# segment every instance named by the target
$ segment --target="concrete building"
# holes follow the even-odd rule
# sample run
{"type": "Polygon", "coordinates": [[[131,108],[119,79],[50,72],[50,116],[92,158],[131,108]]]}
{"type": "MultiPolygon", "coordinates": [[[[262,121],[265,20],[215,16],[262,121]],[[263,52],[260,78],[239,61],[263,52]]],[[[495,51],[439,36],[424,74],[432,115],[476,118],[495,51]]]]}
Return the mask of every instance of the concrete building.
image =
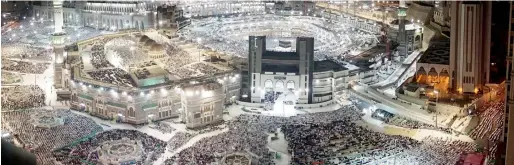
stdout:
{"type": "MultiPolygon", "coordinates": [[[[400,47],[402,42],[405,44],[406,48],[404,53],[407,55],[411,54],[414,51],[422,48],[423,44],[423,27],[408,20],[403,20],[403,33],[400,27],[400,20],[393,20],[390,24],[389,28],[387,29],[388,33],[387,31],[388,38],[390,38],[395,42],[400,44],[399,47],[400,47]],[[402,41],[402,37],[405,37],[405,41],[402,41]]],[[[399,50],[399,55],[403,57],[406,57],[401,54],[403,50],[403,48],[397,50],[399,50]]]]}
{"type": "MultiPolygon", "coordinates": [[[[72,75],[73,79],[69,79],[68,87],[71,92],[71,108],[77,110],[87,112],[95,116],[106,119],[121,117],[121,121],[132,124],[140,124],[148,122],[149,119],[154,120],[160,120],[175,117],[179,117],[191,128],[204,125],[221,120],[221,115],[224,105],[230,103],[234,98],[230,95],[238,93],[228,89],[239,86],[237,81],[223,80],[224,75],[219,75],[214,77],[219,77],[225,85],[220,83],[214,79],[205,79],[204,82],[199,81],[187,80],[172,82],[168,82],[156,85],[134,87],[116,86],[102,82],[89,79],[80,76],[79,68],[73,68],[74,71],[72,75]],[[204,85],[214,81],[217,84],[216,88],[208,88],[204,85]],[[208,111],[202,108],[208,105],[213,107],[208,111]],[[201,114],[201,119],[196,117],[197,112],[201,114]],[[194,85],[190,85],[191,82],[197,83],[194,85]]],[[[231,73],[226,76],[233,77],[236,75],[231,73]]],[[[239,88],[233,90],[239,91],[239,88]]]]}
{"type": "Polygon", "coordinates": [[[447,1],[435,1],[434,8],[433,18],[431,20],[430,25],[437,28],[441,31],[449,31],[451,17],[450,16],[450,10],[451,2],[447,1]]]}
{"type": "Polygon", "coordinates": [[[297,107],[303,107],[311,105],[325,106],[333,103],[333,94],[347,88],[350,80],[349,70],[341,65],[328,60],[322,61],[314,61],[314,38],[304,38],[300,37],[296,39],[296,52],[282,52],[266,50],[266,36],[249,36],[249,46],[250,44],[248,63],[248,72],[243,72],[242,81],[245,81],[241,93],[241,99],[253,103],[265,103],[265,94],[271,94],[276,95],[292,93],[296,96],[296,103],[297,107]]]}
{"type": "Polygon", "coordinates": [[[514,63],[513,59],[514,53],[513,48],[514,50],[514,3],[509,2],[510,6],[509,18],[509,32],[507,61],[506,82],[507,87],[506,88],[506,103],[507,101],[505,112],[505,118],[503,136],[500,140],[504,143],[498,146],[502,146],[506,147],[501,149],[505,150],[498,161],[500,164],[507,165],[514,164],[514,157],[511,155],[514,155],[514,121],[509,121],[514,119],[514,90],[511,89],[514,85],[514,81],[511,80],[514,78],[514,63]]]}
{"type": "Polygon", "coordinates": [[[179,28],[179,29],[183,26],[190,24],[190,20],[184,18],[183,15],[183,10],[179,9],[178,6],[174,5],[162,5],[157,7],[157,19],[159,20],[157,26],[160,28],[179,28]]]}
{"type": "Polygon", "coordinates": [[[451,78],[450,85],[453,89],[455,91],[462,93],[476,93],[484,90],[485,85],[489,80],[490,40],[491,6],[491,2],[452,2],[451,6],[452,10],[451,11],[450,54],[450,71],[449,71],[451,78]]]}
{"type": "Polygon", "coordinates": [[[279,1],[274,3],[273,8],[273,13],[283,15],[311,15],[315,13],[316,13],[315,7],[315,3],[314,2],[306,1],[279,1]]]}
{"type": "MultiPolygon", "coordinates": [[[[133,1],[113,2],[107,1],[103,2],[99,1],[67,1],[62,3],[62,7],[63,22],[65,26],[83,26],[109,30],[136,29],[143,29],[165,27],[171,27],[176,26],[176,20],[172,20],[181,18],[181,13],[177,7],[169,7],[169,5],[164,2],[157,1],[155,2],[133,1]]],[[[36,20],[54,20],[54,15],[52,2],[41,2],[41,4],[33,6],[33,15],[36,20]]]]}
{"type": "Polygon", "coordinates": [[[244,3],[234,1],[222,2],[223,1],[201,2],[196,2],[192,1],[181,5],[185,17],[204,17],[222,15],[246,14],[261,14],[265,12],[265,5],[264,1],[260,2],[242,2],[244,3]]]}
{"type": "MultiPolygon", "coordinates": [[[[213,74],[188,78],[178,78],[172,73],[168,72],[156,64],[155,60],[151,59],[152,51],[138,55],[145,56],[149,56],[150,61],[145,61],[140,64],[131,64],[134,66],[126,70],[127,78],[131,83],[128,85],[121,83],[116,84],[92,78],[88,73],[87,66],[84,66],[89,60],[81,55],[88,51],[87,48],[91,44],[104,39],[111,39],[112,42],[117,37],[122,37],[129,36],[131,32],[117,33],[119,34],[106,35],[76,43],[76,48],[69,48],[67,58],[76,60],[67,60],[64,69],[69,75],[63,77],[63,88],[69,90],[71,96],[70,105],[71,109],[87,112],[95,116],[106,119],[113,119],[118,118],[123,122],[134,124],[141,124],[146,123],[150,120],[160,120],[175,117],[181,117],[188,127],[195,127],[218,121],[223,105],[235,102],[238,98],[238,93],[240,89],[240,81],[234,81],[240,78],[238,72],[233,70],[229,70],[213,74]],[[202,120],[195,118],[195,115],[189,116],[180,116],[181,114],[185,115],[194,114],[202,110],[199,103],[208,104],[215,104],[210,119],[207,119],[207,114],[203,114],[202,120]],[[194,95],[198,91],[201,95],[189,98],[188,94],[190,89],[194,89],[194,95]]],[[[139,41],[143,37],[133,39],[139,41]]]]}
{"type": "Polygon", "coordinates": [[[352,16],[346,14],[341,16],[340,22],[354,28],[376,34],[380,34],[381,30],[381,26],[380,26],[375,22],[364,18],[352,16]]]}
{"type": "Polygon", "coordinates": [[[430,46],[422,55],[417,62],[416,67],[415,82],[432,86],[439,91],[444,92],[448,92],[447,90],[449,85],[450,73],[449,75],[450,65],[450,60],[449,62],[450,54],[450,41],[446,39],[441,39],[439,40],[433,40],[430,46]]]}
{"type": "Polygon", "coordinates": [[[226,95],[225,94],[221,84],[215,81],[207,81],[201,83],[183,84],[180,86],[181,90],[181,104],[182,102],[181,115],[182,121],[186,123],[186,127],[191,128],[199,127],[218,122],[223,121],[222,114],[224,108],[225,100],[226,95]]]}

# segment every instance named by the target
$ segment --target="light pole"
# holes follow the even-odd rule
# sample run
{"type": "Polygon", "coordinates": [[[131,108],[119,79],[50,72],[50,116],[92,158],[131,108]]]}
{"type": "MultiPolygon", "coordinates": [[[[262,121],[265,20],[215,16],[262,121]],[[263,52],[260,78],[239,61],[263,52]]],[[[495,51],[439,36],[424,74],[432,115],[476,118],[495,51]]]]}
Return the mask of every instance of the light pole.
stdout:
{"type": "Polygon", "coordinates": [[[436,106],[435,119],[435,126],[438,127],[437,116],[437,108],[438,100],[439,92],[436,90],[434,90],[434,94],[436,94],[436,104],[435,108],[436,106]]]}
{"type": "Polygon", "coordinates": [[[122,113],[118,113],[118,118],[115,120],[118,121],[122,122],[124,119],[124,115],[122,113]]]}
{"type": "Polygon", "coordinates": [[[382,22],[383,20],[383,24],[385,24],[387,19],[388,13],[387,9],[385,7],[384,10],[385,11],[383,15],[383,19],[382,22]]]}
{"type": "Polygon", "coordinates": [[[132,46],[128,49],[130,49],[132,56],[135,52],[135,48],[136,47],[132,46]]]}
{"type": "Polygon", "coordinates": [[[153,126],[154,124],[153,119],[154,121],[154,116],[155,115],[151,114],[147,116],[147,118],[149,125],[153,126]]]}
{"type": "MultiPolygon", "coordinates": [[[[202,38],[197,38],[198,46],[198,48],[200,48],[200,43],[201,45],[202,38]]],[[[201,49],[199,49],[199,58],[198,57],[200,63],[201,59],[201,49]]]]}
{"type": "MultiPolygon", "coordinates": [[[[393,165],[396,165],[396,156],[395,154],[393,161],[393,165]]],[[[397,139],[394,139],[394,143],[396,147],[397,145],[397,139]]]]}

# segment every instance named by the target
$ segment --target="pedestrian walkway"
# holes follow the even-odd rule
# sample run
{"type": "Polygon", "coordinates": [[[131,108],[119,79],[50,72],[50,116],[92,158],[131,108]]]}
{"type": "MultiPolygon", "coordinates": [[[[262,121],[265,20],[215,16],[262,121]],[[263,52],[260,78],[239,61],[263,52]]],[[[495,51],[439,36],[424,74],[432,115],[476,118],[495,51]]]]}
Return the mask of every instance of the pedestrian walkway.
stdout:
{"type": "Polygon", "coordinates": [[[204,138],[214,136],[228,131],[228,128],[224,128],[226,129],[218,130],[202,134],[197,135],[189,140],[187,143],[182,146],[178,148],[174,151],[169,151],[167,147],[166,151],[154,162],[154,165],[163,165],[166,159],[168,159],[168,158],[178,154],[179,153],[183,150],[194,145],[196,143],[204,138]]]}

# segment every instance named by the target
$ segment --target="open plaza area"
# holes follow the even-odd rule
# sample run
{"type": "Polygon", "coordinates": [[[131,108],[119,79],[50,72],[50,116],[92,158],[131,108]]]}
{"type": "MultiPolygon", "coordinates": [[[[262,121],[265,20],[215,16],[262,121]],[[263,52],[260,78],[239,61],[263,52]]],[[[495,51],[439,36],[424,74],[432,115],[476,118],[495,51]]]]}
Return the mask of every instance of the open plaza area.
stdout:
{"type": "Polygon", "coordinates": [[[376,6],[388,6],[386,11],[407,10],[405,3],[360,3],[359,13],[349,12],[350,4],[289,1],[283,2],[199,1],[195,2],[133,1],[115,3],[108,1],[54,1],[27,4],[28,14],[7,23],[2,22],[1,55],[1,123],[2,145],[6,142],[15,146],[39,165],[307,165],[465,165],[471,155],[484,164],[493,164],[498,151],[502,149],[503,129],[506,104],[506,83],[479,85],[475,87],[459,79],[456,88],[448,87],[451,82],[447,47],[440,46],[442,42],[432,43],[436,32],[408,9],[408,15],[394,14],[380,20],[376,6]],[[369,8],[373,16],[361,16],[369,8]],[[438,63],[433,61],[440,58],[445,59],[438,63]]]}

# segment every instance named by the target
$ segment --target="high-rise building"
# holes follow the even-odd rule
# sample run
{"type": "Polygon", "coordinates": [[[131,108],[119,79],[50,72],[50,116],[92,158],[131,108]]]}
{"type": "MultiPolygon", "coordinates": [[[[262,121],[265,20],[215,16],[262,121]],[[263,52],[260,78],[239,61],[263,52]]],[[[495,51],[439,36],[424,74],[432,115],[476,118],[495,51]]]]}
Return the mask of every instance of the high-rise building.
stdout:
{"type": "Polygon", "coordinates": [[[452,2],[451,7],[450,58],[450,74],[451,80],[449,85],[455,90],[461,93],[476,93],[483,90],[486,84],[489,80],[490,46],[491,31],[490,27],[491,23],[491,2],[452,2]]]}
{"type": "Polygon", "coordinates": [[[514,81],[512,81],[514,69],[513,55],[514,53],[513,49],[514,47],[514,14],[513,9],[514,11],[514,4],[511,2],[509,2],[510,8],[509,15],[510,17],[509,22],[509,34],[507,54],[507,64],[506,79],[507,91],[506,96],[507,102],[505,112],[504,132],[502,140],[505,151],[500,158],[498,162],[506,164],[504,165],[509,165],[514,164],[514,157],[511,155],[514,155],[514,121],[509,121],[509,119],[514,119],[514,90],[511,90],[513,85],[514,85],[514,81]]]}

